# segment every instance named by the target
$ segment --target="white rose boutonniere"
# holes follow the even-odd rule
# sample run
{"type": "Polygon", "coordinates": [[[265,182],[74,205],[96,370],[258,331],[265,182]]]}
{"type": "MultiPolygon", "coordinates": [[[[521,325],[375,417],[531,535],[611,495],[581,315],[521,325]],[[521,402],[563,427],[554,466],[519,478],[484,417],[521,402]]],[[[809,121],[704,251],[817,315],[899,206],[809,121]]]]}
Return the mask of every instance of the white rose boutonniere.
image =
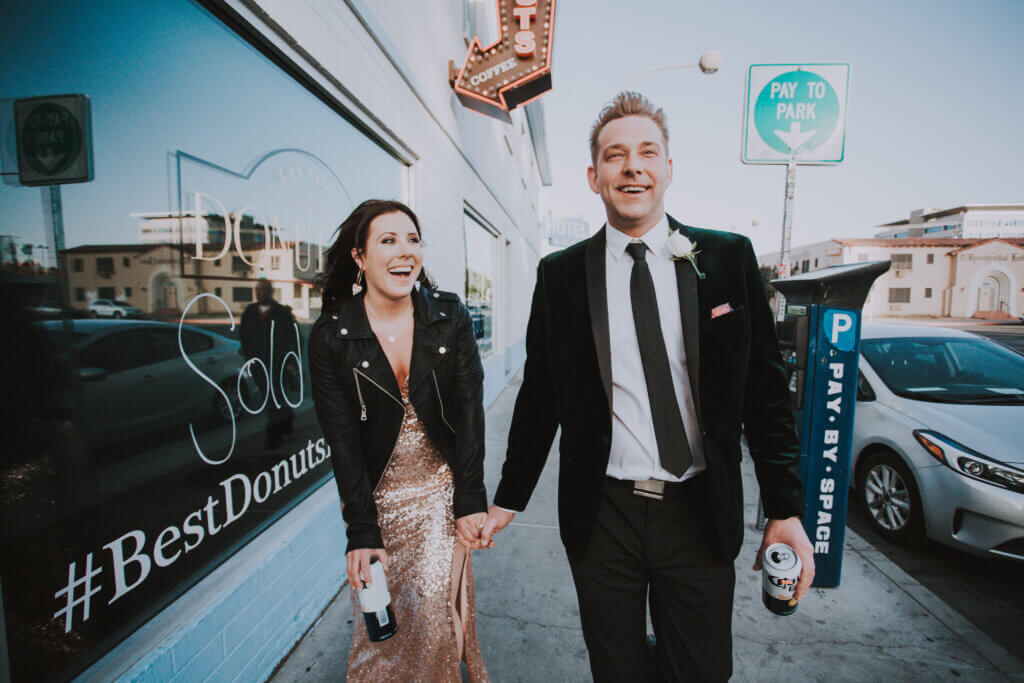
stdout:
{"type": "Polygon", "coordinates": [[[705,279],[706,275],[699,270],[696,261],[696,255],[700,253],[696,248],[696,243],[690,241],[679,229],[671,232],[667,242],[673,261],[684,259],[689,261],[695,272],[700,279],[705,279]]]}

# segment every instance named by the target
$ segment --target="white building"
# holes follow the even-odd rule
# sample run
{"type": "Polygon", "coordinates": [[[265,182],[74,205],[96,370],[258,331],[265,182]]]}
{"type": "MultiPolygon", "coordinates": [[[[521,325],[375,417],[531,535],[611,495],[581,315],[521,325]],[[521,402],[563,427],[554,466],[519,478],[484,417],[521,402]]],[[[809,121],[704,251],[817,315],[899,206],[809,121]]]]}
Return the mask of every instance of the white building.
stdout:
{"type": "Polygon", "coordinates": [[[567,247],[590,236],[590,225],[588,221],[580,216],[570,217],[561,216],[553,219],[549,228],[548,241],[549,250],[553,251],[567,247]]]}
{"type": "Polygon", "coordinates": [[[983,238],[1004,237],[1024,237],[1024,204],[1007,204],[1005,205],[967,205],[945,209],[920,209],[912,211],[909,218],[880,225],[881,230],[874,236],[881,238],[946,237],[983,238]]]}
{"type": "MultiPolygon", "coordinates": [[[[138,221],[139,231],[139,242],[143,244],[223,244],[226,236],[234,232],[234,216],[226,229],[224,217],[218,214],[203,213],[182,215],[176,212],[134,212],[129,215],[138,221]]],[[[247,244],[265,242],[265,233],[263,225],[256,223],[252,215],[244,214],[238,218],[238,230],[242,241],[247,244]]]]}
{"type": "MultiPolygon", "coordinates": [[[[793,275],[834,265],[841,265],[842,249],[838,242],[833,239],[796,247],[791,247],[788,265],[789,274],[793,275]]],[[[780,252],[772,252],[758,255],[759,266],[773,268],[779,269],[780,252]]]]}

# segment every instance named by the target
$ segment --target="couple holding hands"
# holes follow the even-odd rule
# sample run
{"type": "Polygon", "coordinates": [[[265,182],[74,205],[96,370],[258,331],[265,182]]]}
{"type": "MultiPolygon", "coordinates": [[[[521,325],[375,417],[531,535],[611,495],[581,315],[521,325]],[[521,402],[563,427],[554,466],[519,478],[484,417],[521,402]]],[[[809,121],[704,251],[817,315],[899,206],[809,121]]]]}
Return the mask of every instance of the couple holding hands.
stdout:
{"type": "Polygon", "coordinates": [[[665,213],[663,198],[673,171],[665,115],[637,93],[624,92],[602,110],[591,131],[588,182],[604,203],[608,223],[592,237],[540,260],[526,336],[527,359],[512,421],[500,485],[489,508],[483,481],[484,436],[483,373],[469,311],[454,294],[438,290],[424,270],[420,227],[414,212],[399,202],[372,200],[360,204],[342,224],[320,279],[325,309],[308,340],[314,402],[331,454],[347,527],[348,578],[354,588],[368,582],[373,557],[384,563],[399,631],[389,641],[370,643],[364,629],[355,627],[347,674],[350,680],[445,681],[471,680],[488,681],[476,634],[471,550],[486,547],[526,507],[560,426],[559,524],[578,596],[582,628],[594,680],[728,680],[732,671],[731,621],[736,559],[743,534],[740,433],[746,434],[768,520],[754,569],[770,543],[788,543],[804,563],[796,597],[806,594],[814,574],[813,551],[800,522],[802,504],[798,445],[773,319],[751,244],[744,236],[682,225],[665,213]],[[648,607],[657,640],[652,653],[645,631],[648,607]]]}

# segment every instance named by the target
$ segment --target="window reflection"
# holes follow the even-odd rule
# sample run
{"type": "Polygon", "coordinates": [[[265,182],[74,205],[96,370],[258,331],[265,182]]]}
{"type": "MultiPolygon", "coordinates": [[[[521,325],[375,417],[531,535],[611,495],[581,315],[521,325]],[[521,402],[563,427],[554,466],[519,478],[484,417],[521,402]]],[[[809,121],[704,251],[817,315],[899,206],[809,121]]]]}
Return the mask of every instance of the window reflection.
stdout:
{"type": "MultiPolygon", "coordinates": [[[[179,0],[93,4],[59,0],[40,0],[9,16],[0,53],[5,76],[0,95],[0,131],[12,131],[13,101],[57,93],[88,93],[92,108],[95,180],[56,189],[18,186],[9,174],[0,185],[0,302],[5,322],[3,373],[15,390],[4,397],[7,445],[2,462],[0,565],[10,666],[14,680],[62,680],[75,675],[181,594],[330,476],[330,466],[310,400],[305,342],[321,303],[311,284],[336,227],[357,202],[369,197],[400,198],[404,166],[197,5],[179,0]],[[262,279],[271,281],[274,301],[289,308],[293,320],[274,328],[275,354],[246,356],[240,338],[241,318],[262,279]],[[88,561],[98,572],[89,611],[54,598],[66,586],[72,561],[79,576],[88,561]],[[154,540],[172,526],[178,535],[161,565],[154,560],[154,540]],[[150,558],[149,568],[121,562],[135,551],[150,558]],[[62,249],[54,238],[57,221],[65,227],[62,249]],[[242,509],[245,481],[252,495],[242,509]]],[[[17,171],[12,165],[4,142],[3,172],[17,171]]]]}
{"type": "Polygon", "coordinates": [[[470,312],[481,357],[488,357],[493,350],[494,296],[496,260],[496,237],[490,230],[468,213],[465,213],[464,225],[466,250],[466,279],[465,302],[470,312]]]}

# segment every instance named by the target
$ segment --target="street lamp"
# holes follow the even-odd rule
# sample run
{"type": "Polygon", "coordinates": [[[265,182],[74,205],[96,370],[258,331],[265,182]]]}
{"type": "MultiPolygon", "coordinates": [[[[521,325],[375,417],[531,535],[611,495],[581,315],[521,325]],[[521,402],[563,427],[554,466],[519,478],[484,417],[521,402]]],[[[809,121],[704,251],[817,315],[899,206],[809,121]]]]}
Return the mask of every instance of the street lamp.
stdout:
{"type": "Polygon", "coordinates": [[[722,56],[720,52],[712,49],[704,51],[697,64],[689,64],[667,65],[653,68],[642,72],[634,78],[634,82],[638,81],[645,76],[655,72],[667,70],[691,68],[699,68],[704,74],[712,74],[718,71],[722,63],[722,56]]]}

